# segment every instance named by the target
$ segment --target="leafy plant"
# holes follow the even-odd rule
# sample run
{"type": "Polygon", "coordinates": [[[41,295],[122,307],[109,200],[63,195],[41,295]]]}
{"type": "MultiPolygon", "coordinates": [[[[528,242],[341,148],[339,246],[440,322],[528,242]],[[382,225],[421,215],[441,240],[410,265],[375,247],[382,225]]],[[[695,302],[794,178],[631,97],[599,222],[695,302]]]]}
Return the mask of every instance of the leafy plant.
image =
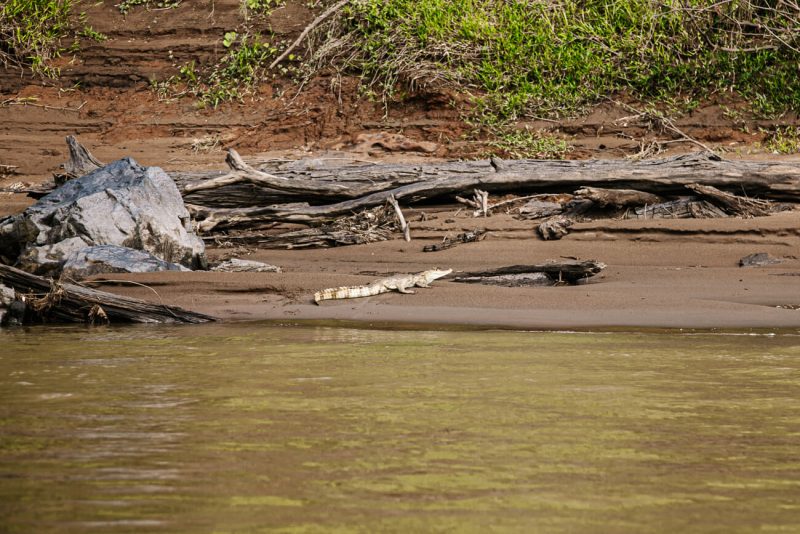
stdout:
{"type": "Polygon", "coordinates": [[[270,13],[275,8],[281,6],[284,2],[281,0],[242,0],[242,9],[245,14],[249,12],[265,15],[270,13]]]}
{"type": "Polygon", "coordinates": [[[506,128],[493,131],[493,140],[487,144],[494,149],[489,155],[495,155],[514,158],[549,159],[563,159],[573,148],[564,140],[542,131],[532,131],[528,129],[521,129],[506,128]]]}
{"type": "Polygon", "coordinates": [[[800,127],[784,126],[786,127],[777,127],[773,132],[768,132],[767,137],[763,145],[764,149],[771,153],[780,154],[794,154],[800,152],[800,127]]]}
{"type": "Polygon", "coordinates": [[[70,11],[72,7],[72,0],[6,0],[0,7],[0,61],[5,66],[13,65],[19,68],[30,68],[34,73],[48,77],[57,77],[60,71],[51,63],[65,50],[59,42],[70,33],[70,11]]]}
{"type": "Polygon", "coordinates": [[[227,32],[223,38],[223,45],[228,51],[222,58],[209,68],[199,71],[193,62],[180,68],[181,77],[191,91],[207,106],[216,107],[223,102],[238,99],[249,93],[256,84],[263,79],[268,62],[277,54],[277,49],[257,35],[240,35],[235,32],[227,32]]]}
{"type": "Polygon", "coordinates": [[[149,8],[155,7],[161,9],[168,9],[177,7],[181,4],[182,0],[124,0],[116,6],[122,14],[126,14],[134,8],[138,6],[143,6],[149,8]]]}
{"type": "Polygon", "coordinates": [[[99,42],[105,41],[109,38],[104,34],[95,30],[89,25],[85,25],[83,29],[79,33],[80,36],[99,42]]]}

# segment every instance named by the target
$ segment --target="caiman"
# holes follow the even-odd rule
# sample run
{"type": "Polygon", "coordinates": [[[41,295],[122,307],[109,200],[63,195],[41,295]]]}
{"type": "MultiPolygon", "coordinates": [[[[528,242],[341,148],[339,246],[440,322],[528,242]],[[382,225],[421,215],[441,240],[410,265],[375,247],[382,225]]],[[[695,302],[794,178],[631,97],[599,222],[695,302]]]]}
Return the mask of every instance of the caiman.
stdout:
{"type": "Polygon", "coordinates": [[[314,294],[314,301],[318,304],[323,300],[357,298],[377,295],[391,291],[397,291],[403,294],[411,294],[415,291],[408,289],[414,287],[428,288],[433,281],[451,273],[452,269],[441,270],[432,269],[416,274],[394,276],[378,280],[367,285],[346,287],[341,287],[325,289],[314,294]]]}

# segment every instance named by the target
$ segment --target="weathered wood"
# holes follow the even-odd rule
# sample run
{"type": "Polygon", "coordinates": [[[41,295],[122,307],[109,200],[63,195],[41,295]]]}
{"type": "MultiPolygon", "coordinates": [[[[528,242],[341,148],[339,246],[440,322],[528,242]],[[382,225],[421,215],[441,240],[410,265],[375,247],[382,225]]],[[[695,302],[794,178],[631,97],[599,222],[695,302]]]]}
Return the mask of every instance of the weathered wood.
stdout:
{"type": "Polygon", "coordinates": [[[544,240],[558,240],[568,234],[570,227],[574,224],[574,220],[564,215],[556,215],[539,224],[537,228],[539,233],[544,240]]]}
{"type": "Polygon", "coordinates": [[[390,195],[387,201],[391,205],[395,212],[397,218],[398,224],[403,234],[404,239],[407,243],[411,241],[410,228],[397,201],[392,194],[390,195]]]}
{"type": "Polygon", "coordinates": [[[69,160],[62,165],[64,172],[54,176],[55,184],[62,184],[68,180],[81,177],[105,165],[95,158],[88,149],[78,142],[74,136],[71,135],[66,137],[69,153],[69,160]]]}
{"type": "Polygon", "coordinates": [[[385,205],[362,211],[348,217],[339,217],[329,224],[285,232],[275,235],[266,235],[260,231],[250,229],[242,231],[237,229],[231,234],[208,236],[204,238],[205,242],[256,245],[263,248],[285,248],[290,249],[340,246],[369,243],[388,240],[397,228],[397,220],[393,213],[385,205]]]}
{"type": "Polygon", "coordinates": [[[747,198],[722,191],[712,186],[697,184],[688,184],[687,188],[710,200],[731,214],[747,217],[763,216],[768,215],[774,211],[773,203],[767,200],[747,198]]]}
{"type": "Polygon", "coordinates": [[[723,218],[728,217],[728,214],[712,204],[706,201],[697,199],[696,197],[689,197],[650,206],[644,206],[626,214],[626,218],[639,219],[674,219],[697,218],[723,218]]]}
{"type": "Polygon", "coordinates": [[[89,322],[99,317],[105,317],[110,322],[161,323],[202,323],[216,320],[210,316],[163,304],[153,304],[137,299],[117,295],[69,283],[60,282],[30,274],[10,266],[0,265],[0,283],[13,288],[18,294],[29,295],[27,302],[39,322],[89,322]]]}
{"type": "Polygon", "coordinates": [[[543,273],[548,275],[553,281],[574,284],[595,275],[605,269],[606,265],[595,260],[574,260],[570,259],[561,261],[550,261],[540,264],[508,266],[490,270],[459,273],[450,277],[452,281],[470,283],[483,283],[477,279],[517,275],[524,275],[534,273],[543,273]]]}
{"type": "MultiPolygon", "coordinates": [[[[333,166],[317,161],[280,167],[271,171],[274,175],[289,179],[315,183],[338,195],[341,189],[332,184],[348,184],[348,198],[357,198],[366,194],[387,190],[418,182],[424,182],[433,185],[431,192],[436,194],[480,188],[487,191],[496,191],[525,188],[547,191],[570,191],[584,186],[617,189],[632,189],[655,194],[680,194],[687,184],[698,183],[736,192],[745,191],[749,196],[764,195],[772,198],[799,199],[800,195],[800,164],[784,163],[723,160],[713,154],[696,153],[661,159],[635,162],[620,160],[554,161],[548,160],[506,160],[497,171],[488,161],[452,162],[406,165],[357,165],[333,166]],[[456,188],[442,188],[443,183],[452,183],[456,188]],[[353,189],[356,184],[362,184],[361,188],[353,189]]],[[[176,180],[184,190],[189,184],[176,180]]]]}
{"type": "Polygon", "coordinates": [[[559,202],[536,200],[531,200],[519,208],[518,211],[519,217],[523,219],[540,219],[560,215],[564,210],[564,204],[559,202]]]}
{"type": "Polygon", "coordinates": [[[534,273],[511,274],[491,276],[461,277],[455,280],[456,282],[508,287],[546,287],[558,285],[559,283],[546,274],[541,272],[532,272],[534,273]]]}
{"type": "Polygon", "coordinates": [[[423,246],[423,252],[435,252],[451,248],[461,244],[480,241],[486,238],[487,230],[483,229],[478,229],[471,231],[459,234],[454,238],[445,237],[441,243],[423,246]]]}
{"type": "Polygon", "coordinates": [[[609,206],[613,207],[640,206],[657,204],[663,202],[662,198],[654,194],[636,190],[628,189],[611,189],[592,187],[583,187],[575,191],[575,195],[584,198],[589,199],[599,207],[605,207],[609,206]]]}
{"type": "Polygon", "coordinates": [[[331,165],[328,160],[311,160],[296,162],[265,162],[259,168],[246,164],[234,150],[227,157],[231,172],[191,173],[171,172],[187,202],[194,205],[201,232],[247,226],[255,223],[277,221],[317,225],[336,217],[385,203],[390,196],[407,204],[445,197],[473,189],[489,192],[529,192],[550,193],[572,191],[579,187],[599,189],[631,189],[661,196],[680,195],[690,183],[715,187],[721,191],[767,198],[800,202],[800,164],[723,160],[714,154],[698,153],[668,158],[635,162],[620,160],[560,161],[525,160],[503,161],[439,162],[409,165],[350,162],[344,165],[331,165]]]}

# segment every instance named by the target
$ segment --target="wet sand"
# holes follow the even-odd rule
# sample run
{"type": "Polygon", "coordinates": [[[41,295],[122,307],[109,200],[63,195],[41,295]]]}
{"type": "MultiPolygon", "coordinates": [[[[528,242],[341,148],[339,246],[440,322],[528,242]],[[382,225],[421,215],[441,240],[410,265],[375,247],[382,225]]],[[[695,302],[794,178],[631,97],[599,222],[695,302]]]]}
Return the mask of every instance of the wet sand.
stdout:
{"type": "MultiPolygon", "coordinates": [[[[665,328],[711,329],[800,328],[800,210],[762,218],[667,221],[601,220],[577,224],[570,235],[559,241],[542,241],[533,234],[533,224],[504,215],[476,220],[452,207],[439,209],[428,222],[412,224],[413,241],[395,240],[367,245],[313,250],[253,250],[242,257],[281,266],[283,273],[160,273],[112,276],[116,280],[130,280],[149,287],[112,283],[99,286],[108,291],[176,305],[216,316],[223,320],[269,320],[288,321],[319,320],[355,321],[374,324],[396,323],[460,325],[530,329],[665,328]],[[362,284],[395,273],[411,273],[435,267],[472,271],[563,258],[597,259],[608,266],[602,273],[577,286],[510,288],[440,281],[409,296],[394,292],[371,297],[313,303],[313,292],[328,287],[362,284]],[[483,241],[433,253],[422,253],[422,247],[456,231],[486,226],[491,234],[483,241]],[[737,266],[740,257],[763,251],[782,261],[770,266],[745,268],[737,266]]],[[[211,259],[230,256],[230,249],[209,249],[211,259]]]]}

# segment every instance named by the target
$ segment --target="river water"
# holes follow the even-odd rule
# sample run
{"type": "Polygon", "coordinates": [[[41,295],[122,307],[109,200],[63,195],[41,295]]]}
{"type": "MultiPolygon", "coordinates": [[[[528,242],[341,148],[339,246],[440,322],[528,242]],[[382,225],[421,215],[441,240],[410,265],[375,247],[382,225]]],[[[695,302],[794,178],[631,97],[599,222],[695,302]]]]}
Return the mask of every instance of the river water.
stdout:
{"type": "Polygon", "coordinates": [[[800,336],[796,332],[745,334],[491,332],[363,329],[325,326],[293,327],[254,323],[174,327],[77,328],[51,327],[0,330],[0,532],[588,532],[800,532],[800,336]]]}

